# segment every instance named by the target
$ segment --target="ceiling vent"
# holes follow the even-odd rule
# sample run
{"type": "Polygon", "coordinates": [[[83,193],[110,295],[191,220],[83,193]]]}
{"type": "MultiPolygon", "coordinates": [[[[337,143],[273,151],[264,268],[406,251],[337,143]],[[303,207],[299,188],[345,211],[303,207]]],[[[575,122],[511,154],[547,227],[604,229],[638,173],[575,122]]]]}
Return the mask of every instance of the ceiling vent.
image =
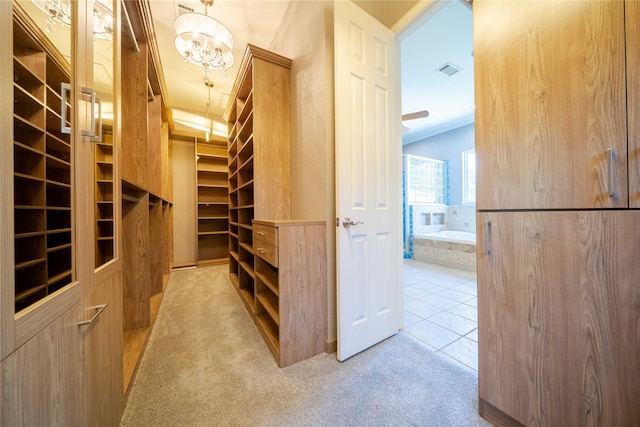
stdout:
{"type": "Polygon", "coordinates": [[[437,69],[437,71],[441,72],[449,76],[451,76],[462,70],[460,68],[450,63],[446,63],[437,69]]]}

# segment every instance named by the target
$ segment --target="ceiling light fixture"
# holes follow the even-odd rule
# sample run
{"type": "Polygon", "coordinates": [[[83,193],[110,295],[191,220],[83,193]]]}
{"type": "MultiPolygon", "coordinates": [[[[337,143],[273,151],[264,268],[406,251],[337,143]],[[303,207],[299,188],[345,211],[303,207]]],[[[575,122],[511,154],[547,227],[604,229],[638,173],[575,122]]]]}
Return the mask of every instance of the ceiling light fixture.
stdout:
{"type": "MultiPolygon", "coordinates": [[[[32,0],[35,5],[47,15],[47,31],[51,31],[55,25],[60,25],[71,26],[71,15],[70,0],[32,0]]],[[[93,27],[94,37],[105,40],[112,40],[113,34],[113,18],[111,10],[104,4],[99,1],[95,1],[93,9],[93,27]]]]}
{"type": "Polygon", "coordinates": [[[174,22],[177,35],[175,39],[175,46],[179,53],[186,61],[202,68],[216,70],[226,70],[234,64],[234,56],[232,51],[234,46],[234,38],[230,31],[221,23],[207,14],[207,8],[213,5],[213,0],[200,0],[206,9],[204,14],[193,12],[180,14],[174,22]]]}

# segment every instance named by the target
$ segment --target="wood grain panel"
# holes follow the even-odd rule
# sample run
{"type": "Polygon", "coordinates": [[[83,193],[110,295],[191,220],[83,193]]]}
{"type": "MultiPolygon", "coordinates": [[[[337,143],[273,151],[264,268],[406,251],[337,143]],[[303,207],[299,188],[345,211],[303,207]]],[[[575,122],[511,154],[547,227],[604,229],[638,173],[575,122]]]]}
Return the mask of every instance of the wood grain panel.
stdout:
{"type": "Polygon", "coordinates": [[[253,122],[254,132],[254,217],[260,219],[287,219],[291,217],[290,129],[289,120],[290,112],[289,69],[271,63],[256,57],[253,61],[253,81],[254,117],[253,122]]]}
{"type": "MultiPolygon", "coordinates": [[[[9,142],[13,140],[13,96],[2,96],[0,100],[0,141],[4,141],[0,145],[0,224],[4,224],[0,229],[0,360],[14,350],[15,331],[14,322],[15,302],[14,279],[14,222],[13,203],[14,199],[12,181],[13,183],[13,144],[9,142]]],[[[7,94],[12,93],[13,77],[13,38],[12,31],[5,30],[0,41],[0,93],[7,94]]],[[[12,10],[13,2],[0,2],[0,28],[7,29],[12,28],[12,10]]]]}
{"type": "Polygon", "coordinates": [[[491,221],[490,241],[491,255],[478,252],[479,364],[479,394],[486,402],[525,425],[639,425],[640,409],[628,397],[640,394],[640,274],[635,266],[640,256],[640,249],[630,248],[627,242],[640,240],[640,233],[633,226],[640,218],[640,213],[629,211],[567,212],[543,212],[478,214],[479,242],[484,243],[484,221],[491,221]]]}
{"type": "Polygon", "coordinates": [[[123,179],[143,188],[147,188],[148,165],[147,160],[148,155],[147,144],[147,95],[148,91],[147,78],[147,47],[145,43],[139,43],[140,53],[127,49],[122,49],[121,67],[122,105],[121,164],[121,174],[123,179]]]}
{"type": "Polygon", "coordinates": [[[104,304],[108,305],[91,325],[87,327],[85,341],[86,367],[85,384],[87,404],[87,419],[84,425],[89,426],[118,426],[124,407],[123,372],[123,340],[122,283],[121,274],[117,273],[87,297],[84,303],[85,309],[104,304]]]}
{"type": "Polygon", "coordinates": [[[149,290],[150,296],[163,292],[163,267],[164,245],[165,241],[164,236],[166,230],[163,226],[162,209],[162,200],[154,198],[149,207],[149,238],[148,257],[149,279],[149,290]]]}
{"type": "Polygon", "coordinates": [[[168,124],[163,121],[161,129],[161,170],[162,184],[161,197],[165,200],[172,202],[173,200],[173,176],[172,153],[172,144],[168,134],[168,124]]]}
{"type": "Polygon", "coordinates": [[[148,264],[149,260],[148,252],[149,248],[149,196],[147,192],[136,202],[123,200],[122,211],[123,216],[122,225],[123,232],[122,247],[123,275],[123,303],[124,331],[148,327],[150,323],[150,310],[149,306],[150,290],[150,281],[148,264]]]}
{"type": "Polygon", "coordinates": [[[640,76],[638,72],[640,68],[640,1],[625,1],[625,10],[626,50],[627,105],[628,135],[629,192],[629,206],[635,208],[640,208],[640,76]]]}
{"type": "Polygon", "coordinates": [[[477,207],[483,209],[574,208],[626,207],[628,202],[626,148],[624,28],[624,2],[593,1],[573,2],[540,2],[532,1],[512,2],[474,1],[474,33],[476,144],[478,182],[477,207]],[[608,148],[614,149],[613,183],[614,197],[608,195],[608,148]]]}
{"type": "Polygon", "coordinates": [[[1,371],[2,385],[2,394],[1,425],[20,425],[29,426],[42,425],[83,425],[85,399],[82,380],[83,353],[81,349],[82,331],[77,324],[80,319],[80,305],[78,304],[37,334],[30,340],[2,361],[1,371]]]}
{"type": "Polygon", "coordinates": [[[280,336],[280,366],[283,367],[323,352],[326,335],[326,260],[325,225],[312,225],[308,226],[279,226],[279,265],[278,274],[279,278],[280,336]]]}
{"type": "Polygon", "coordinates": [[[162,186],[163,180],[162,171],[163,161],[162,156],[163,152],[162,147],[162,120],[161,116],[162,104],[162,95],[156,95],[154,100],[148,102],[147,107],[147,153],[146,157],[147,165],[147,187],[150,192],[158,197],[162,197],[162,186]]]}
{"type": "Polygon", "coordinates": [[[162,207],[163,223],[163,234],[164,238],[163,251],[163,263],[162,272],[165,277],[163,281],[165,288],[172,268],[173,260],[173,206],[165,202],[162,207]]]}

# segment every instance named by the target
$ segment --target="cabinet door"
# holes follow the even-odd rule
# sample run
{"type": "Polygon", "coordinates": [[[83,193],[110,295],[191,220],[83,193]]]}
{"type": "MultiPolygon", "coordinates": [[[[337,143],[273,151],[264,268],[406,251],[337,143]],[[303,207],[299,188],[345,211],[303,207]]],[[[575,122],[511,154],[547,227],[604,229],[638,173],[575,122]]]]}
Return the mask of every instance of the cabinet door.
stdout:
{"type": "Polygon", "coordinates": [[[629,205],[634,208],[640,208],[640,73],[637,71],[640,70],[640,2],[636,1],[626,1],[625,6],[626,32],[627,96],[629,144],[629,205]]]}
{"type": "Polygon", "coordinates": [[[640,396],[640,342],[637,325],[640,320],[640,271],[637,267],[640,247],[629,243],[640,241],[640,229],[636,227],[640,214],[632,211],[570,211],[572,212],[483,213],[478,216],[479,247],[478,262],[479,350],[479,397],[525,425],[640,425],[640,408],[630,396],[640,396]]]}
{"type": "Polygon", "coordinates": [[[84,425],[83,419],[84,397],[81,368],[83,363],[82,340],[82,329],[78,326],[82,313],[78,304],[41,331],[3,361],[1,366],[2,390],[0,425],[7,426],[77,426],[84,425]]]}
{"type": "Polygon", "coordinates": [[[628,207],[625,78],[624,2],[594,1],[573,2],[503,1],[474,1],[474,38],[477,172],[478,176],[477,205],[479,209],[581,208],[628,207]]]}
{"type": "Polygon", "coordinates": [[[107,304],[104,309],[91,325],[86,325],[86,336],[84,342],[87,359],[85,367],[86,371],[87,409],[87,426],[118,426],[123,408],[123,337],[122,289],[121,276],[119,272],[90,294],[85,301],[86,308],[107,304]]]}

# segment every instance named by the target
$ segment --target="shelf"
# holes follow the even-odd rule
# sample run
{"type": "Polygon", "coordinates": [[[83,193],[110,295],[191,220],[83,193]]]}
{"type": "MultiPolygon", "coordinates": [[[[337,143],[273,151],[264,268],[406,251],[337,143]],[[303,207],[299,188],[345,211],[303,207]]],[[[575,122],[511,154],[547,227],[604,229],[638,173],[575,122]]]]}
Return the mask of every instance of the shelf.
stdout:
{"type": "Polygon", "coordinates": [[[253,279],[255,278],[255,274],[252,266],[246,262],[242,262],[243,261],[239,262],[239,264],[248,275],[253,279]]]}
{"type": "Polygon", "coordinates": [[[279,326],[279,316],[278,301],[277,297],[272,294],[268,293],[260,293],[262,292],[256,294],[256,298],[258,301],[269,315],[275,324],[279,326]]]}
{"type": "MultiPolygon", "coordinates": [[[[277,296],[279,295],[277,274],[273,278],[261,271],[256,271],[255,275],[258,278],[270,289],[273,294],[277,296]]],[[[261,262],[265,262],[262,259],[261,262]]]]}
{"type": "Polygon", "coordinates": [[[258,324],[258,328],[262,334],[269,348],[274,355],[275,359],[279,361],[280,350],[278,327],[268,315],[262,314],[257,316],[256,317],[256,323],[258,324]]]}
{"type": "Polygon", "coordinates": [[[254,298],[252,293],[246,289],[238,286],[237,290],[243,302],[252,315],[254,315],[255,311],[254,298]]]}

